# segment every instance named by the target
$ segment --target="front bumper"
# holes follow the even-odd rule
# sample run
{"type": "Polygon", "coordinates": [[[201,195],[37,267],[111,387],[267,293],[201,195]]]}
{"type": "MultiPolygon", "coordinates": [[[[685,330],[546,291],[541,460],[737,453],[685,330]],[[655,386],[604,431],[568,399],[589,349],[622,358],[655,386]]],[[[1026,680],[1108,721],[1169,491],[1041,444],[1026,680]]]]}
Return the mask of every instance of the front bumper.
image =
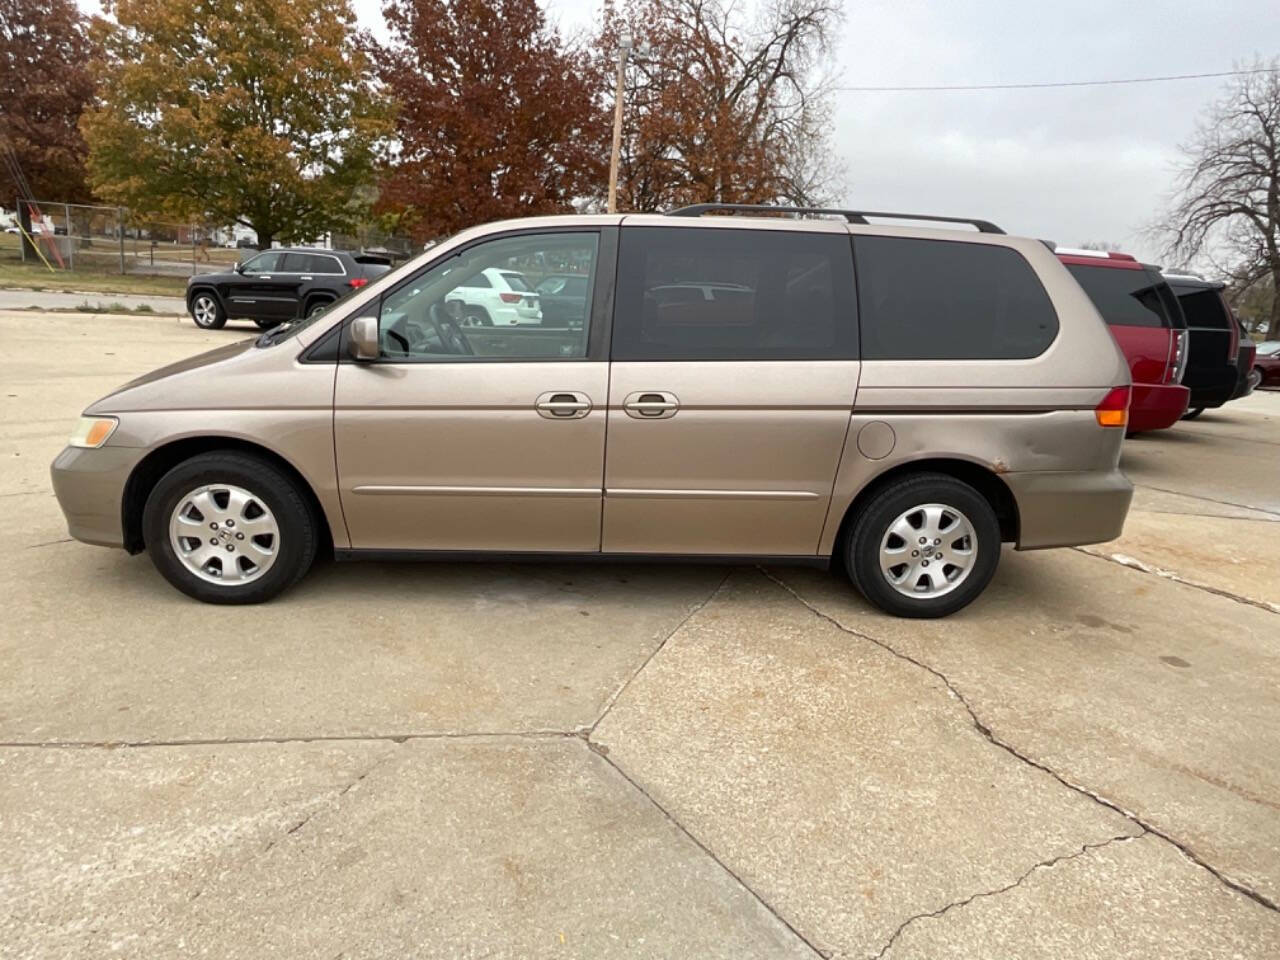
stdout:
{"type": "Polygon", "coordinates": [[[1109,541],[1120,536],[1133,494],[1133,485],[1118,468],[1109,472],[1039,472],[1011,473],[1003,475],[1017,503],[1019,518],[1019,537],[1016,547],[1021,550],[1080,545],[1109,541]]]}
{"type": "Polygon", "coordinates": [[[1177,384],[1165,385],[1134,383],[1129,416],[1128,431],[1134,433],[1165,429],[1178,422],[1187,410],[1191,391],[1187,387],[1177,384]]]}
{"type": "Polygon", "coordinates": [[[141,448],[111,446],[109,442],[103,447],[92,449],[68,446],[60,453],[51,466],[52,485],[72,537],[85,543],[115,547],[124,547],[122,504],[125,486],[133,470],[147,451],[141,448]]]}

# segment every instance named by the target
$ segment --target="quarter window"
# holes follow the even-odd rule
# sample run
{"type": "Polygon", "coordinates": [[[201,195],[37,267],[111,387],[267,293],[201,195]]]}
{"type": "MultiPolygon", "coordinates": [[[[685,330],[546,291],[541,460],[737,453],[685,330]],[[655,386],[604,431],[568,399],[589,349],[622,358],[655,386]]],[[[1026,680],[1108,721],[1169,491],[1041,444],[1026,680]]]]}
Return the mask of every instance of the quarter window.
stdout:
{"type": "Polygon", "coordinates": [[[857,236],[854,245],[857,270],[863,358],[867,360],[933,360],[1024,359],[1040,355],[1057,336],[1058,320],[1053,305],[1028,262],[1015,250],[990,244],[891,237],[857,236]]]}
{"type": "Polygon", "coordinates": [[[480,243],[412,277],[383,299],[380,311],[381,356],[390,361],[444,361],[581,359],[586,356],[589,322],[570,322],[543,313],[539,294],[529,289],[497,289],[485,275],[526,277],[532,286],[545,276],[570,269],[581,270],[588,278],[577,317],[589,318],[598,250],[598,233],[553,233],[510,237],[480,243]]]}
{"type": "Polygon", "coordinates": [[[1067,268],[1081,285],[1105,320],[1109,325],[1155,327],[1174,327],[1167,284],[1157,276],[1153,277],[1147,270],[1067,264],[1067,268]]]}
{"type": "Polygon", "coordinates": [[[857,359],[857,336],[851,252],[847,235],[728,228],[633,228],[622,229],[612,359],[621,361],[857,359]]]}
{"type": "Polygon", "coordinates": [[[1182,288],[1177,290],[1177,297],[1188,327],[1231,330],[1232,319],[1224,307],[1219,291],[1213,288],[1199,289],[1182,288]]]}

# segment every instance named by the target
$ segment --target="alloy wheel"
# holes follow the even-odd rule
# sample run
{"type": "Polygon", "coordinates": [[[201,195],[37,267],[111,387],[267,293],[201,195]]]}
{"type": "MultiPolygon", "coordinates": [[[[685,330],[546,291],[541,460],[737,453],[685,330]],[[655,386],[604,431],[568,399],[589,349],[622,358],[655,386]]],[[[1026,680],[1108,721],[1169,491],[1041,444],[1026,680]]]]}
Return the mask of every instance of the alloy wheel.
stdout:
{"type": "Polygon", "coordinates": [[[889,526],[881,542],[879,556],[881,570],[888,583],[899,593],[917,599],[930,599],[950,593],[967,578],[976,559],[978,544],[972,523],[960,510],[944,504],[928,503],[915,506],[901,513],[889,526]]]}
{"type": "Polygon", "coordinates": [[[258,579],[270,569],[279,554],[280,536],[277,521],[263,500],[242,487],[228,484],[204,485],[191,491],[179,500],[171,515],[169,527],[170,542],[176,556],[189,572],[206,581],[226,585],[243,585],[258,579]]]}

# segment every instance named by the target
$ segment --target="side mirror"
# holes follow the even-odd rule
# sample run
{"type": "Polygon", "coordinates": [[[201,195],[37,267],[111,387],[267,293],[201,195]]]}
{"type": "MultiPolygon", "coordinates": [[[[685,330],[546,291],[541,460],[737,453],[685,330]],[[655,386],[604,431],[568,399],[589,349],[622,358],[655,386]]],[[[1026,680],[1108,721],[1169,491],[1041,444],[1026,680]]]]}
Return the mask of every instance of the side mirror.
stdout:
{"type": "Polygon", "coordinates": [[[244,271],[244,262],[238,262],[234,264],[233,269],[237,274],[242,274],[244,271]]]}
{"type": "Polygon", "coordinates": [[[373,361],[379,358],[380,352],[378,322],[376,317],[363,316],[355,319],[351,324],[349,330],[349,351],[352,358],[358,361],[373,361]]]}

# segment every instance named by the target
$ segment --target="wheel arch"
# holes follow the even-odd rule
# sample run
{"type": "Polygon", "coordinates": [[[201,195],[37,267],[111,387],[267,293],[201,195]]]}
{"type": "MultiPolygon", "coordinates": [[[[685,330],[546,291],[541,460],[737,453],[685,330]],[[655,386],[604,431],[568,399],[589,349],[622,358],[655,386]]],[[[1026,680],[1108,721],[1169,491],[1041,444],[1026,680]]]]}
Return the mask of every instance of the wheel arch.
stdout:
{"type": "Polygon", "coordinates": [[[842,516],[832,550],[833,557],[842,557],[849,533],[857,516],[865,506],[878,492],[899,479],[923,473],[936,473],[950,476],[974,488],[988,501],[996,515],[999,525],[1002,542],[1018,542],[1020,521],[1016,499],[1007,483],[994,471],[980,463],[959,457],[937,456],[899,462],[868,479],[854,496],[842,516]]]}
{"type": "Polygon", "coordinates": [[[336,294],[330,291],[314,291],[307,294],[303,301],[301,314],[304,318],[313,307],[320,303],[328,304],[336,302],[339,298],[336,294]]]}
{"type": "Polygon", "coordinates": [[[148,497],[161,477],[178,464],[197,455],[218,451],[227,451],[256,456],[270,463],[295,482],[308,504],[315,519],[322,549],[332,553],[333,543],[330,521],[312,485],[298,468],[279,453],[253,441],[222,435],[177,438],[149,452],[134,468],[125,484],[121,502],[121,517],[124,547],[131,555],[141,552],[146,547],[143,531],[143,511],[148,497]]]}
{"type": "Polygon", "coordinates": [[[189,313],[192,308],[193,300],[200,293],[207,293],[213,296],[224,312],[227,312],[227,305],[215,284],[211,283],[197,283],[189,287],[186,293],[186,304],[189,313]]]}

